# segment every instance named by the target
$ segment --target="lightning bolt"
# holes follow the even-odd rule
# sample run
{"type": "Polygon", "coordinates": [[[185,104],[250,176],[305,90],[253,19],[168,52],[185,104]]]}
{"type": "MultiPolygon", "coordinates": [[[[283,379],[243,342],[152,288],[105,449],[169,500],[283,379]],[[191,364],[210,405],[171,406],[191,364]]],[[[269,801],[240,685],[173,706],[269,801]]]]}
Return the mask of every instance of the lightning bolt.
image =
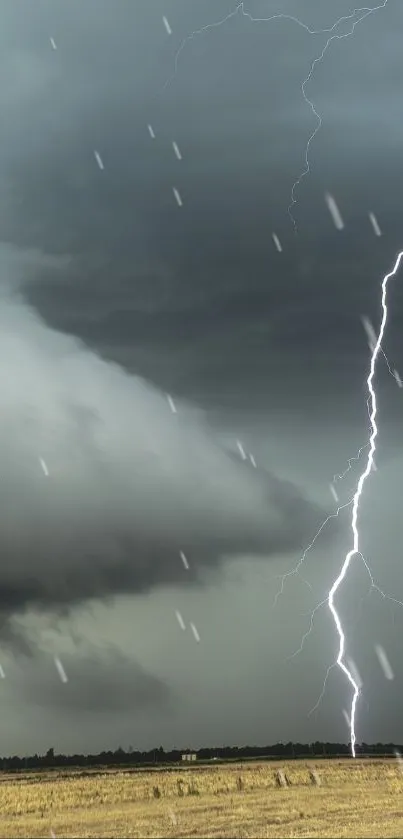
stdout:
{"type": "MultiPolygon", "coordinates": [[[[309,174],[310,170],[309,155],[311,145],[322,125],[322,118],[316,109],[314,103],[306,94],[306,86],[311,81],[313,73],[317,64],[321,62],[333,40],[340,40],[351,36],[354,32],[356,27],[360,22],[373,13],[387,6],[388,0],[383,0],[383,2],[376,7],[355,9],[350,15],[342,17],[333,25],[330,30],[322,30],[322,34],[331,32],[343,22],[353,19],[356,15],[360,15],[352,24],[351,28],[347,33],[330,35],[325,44],[320,54],[313,60],[308,74],[301,85],[301,90],[304,101],[309,106],[317,124],[308,139],[305,151],[305,167],[293,184],[291,190],[291,201],[288,207],[288,213],[293,224],[295,232],[297,232],[297,226],[295,218],[292,211],[296,203],[295,193],[297,188],[305,176],[309,174]]],[[[320,34],[315,32],[313,34],[320,34]]]]}
{"type": "MultiPolygon", "coordinates": [[[[333,476],[332,482],[333,486],[336,482],[342,481],[344,478],[350,471],[352,467],[353,461],[358,462],[361,455],[362,451],[368,447],[370,441],[368,441],[362,445],[358,451],[357,454],[348,459],[348,464],[344,471],[340,473],[335,473],[333,476]]],[[[396,380],[396,371],[392,370],[391,366],[387,357],[381,345],[379,350],[383,357],[386,363],[389,374],[396,380]]],[[[370,395],[367,400],[367,407],[369,418],[370,416],[370,411],[369,407],[370,399],[370,395]]]]}
{"type": "Polygon", "coordinates": [[[295,195],[298,187],[303,179],[310,171],[309,154],[311,145],[322,125],[322,119],[315,107],[313,102],[306,93],[306,87],[311,80],[316,67],[323,59],[332,41],[347,38],[353,34],[357,25],[367,17],[377,11],[386,7],[388,0],[383,0],[380,4],[374,7],[355,8],[350,14],[342,16],[329,28],[319,29],[313,29],[298,18],[290,14],[279,13],[265,17],[254,17],[245,7],[244,2],[240,2],[234,10],[218,21],[213,22],[193,31],[183,39],[175,55],[173,72],[162,87],[161,94],[165,91],[177,75],[179,58],[187,44],[195,38],[209,31],[220,27],[239,14],[253,23],[268,23],[273,21],[284,20],[291,21],[311,35],[328,35],[325,45],[319,55],[312,61],[309,72],[301,85],[301,91],[304,101],[309,107],[315,119],[316,124],[307,142],[305,152],[305,167],[294,182],[291,189],[290,202],[287,212],[294,226],[295,233],[297,230],[296,221],[292,211],[297,201],[295,195]],[[334,33],[342,24],[351,21],[351,27],[348,32],[341,34],[334,33]]]}
{"type": "MultiPolygon", "coordinates": [[[[323,696],[330,671],[337,666],[341,669],[353,689],[349,720],[352,757],[356,756],[355,748],[356,740],[355,723],[357,703],[360,693],[360,687],[344,660],[346,639],[340,618],[335,606],[335,596],[345,579],[352,560],[356,556],[361,557],[370,576],[371,588],[375,589],[384,597],[388,597],[374,582],[370,569],[359,548],[359,538],[358,521],[359,507],[365,482],[373,468],[378,430],[376,422],[377,408],[376,393],[373,386],[376,363],[379,353],[384,356],[390,373],[393,373],[381,346],[387,321],[387,287],[389,279],[397,274],[403,255],[403,250],[398,255],[392,271],[384,276],[382,283],[382,318],[378,338],[372,350],[367,386],[369,393],[367,404],[370,422],[370,433],[368,442],[361,447],[356,457],[349,459],[347,469],[335,478],[342,479],[351,468],[353,459],[358,461],[364,449],[369,448],[365,469],[361,474],[353,498],[341,506],[325,520],[294,569],[283,576],[281,588],[275,599],[275,605],[284,589],[285,580],[293,574],[298,574],[307,554],[330,519],[338,516],[340,511],[352,505],[351,527],[353,538],[352,547],[346,555],[338,575],[330,589],[327,598],[317,605],[311,615],[310,625],[302,640],[299,652],[313,627],[314,618],[318,610],[327,603],[335,625],[339,641],[339,647],[336,660],[328,668],[317,706],[323,696]]],[[[302,21],[294,16],[280,13],[264,18],[257,18],[245,9],[244,2],[239,3],[234,10],[220,20],[206,25],[192,32],[183,39],[175,55],[173,73],[165,83],[162,92],[166,90],[177,74],[179,57],[188,42],[212,29],[218,28],[240,13],[254,23],[270,22],[276,20],[291,20],[311,35],[329,35],[319,55],[312,61],[308,74],[301,84],[301,92],[315,119],[316,124],[308,139],[305,150],[305,167],[292,185],[288,213],[296,233],[297,227],[293,209],[297,203],[296,192],[303,179],[310,173],[309,153],[311,145],[322,125],[322,119],[313,102],[307,95],[306,88],[312,78],[315,68],[324,58],[333,40],[341,40],[350,36],[354,33],[356,26],[368,16],[386,7],[388,0],[383,0],[380,4],[374,7],[355,8],[349,15],[342,16],[329,28],[318,30],[312,29],[302,21]],[[345,22],[351,22],[351,26],[347,32],[340,34],[335,31],[345,22]]],[[[403,606],[401,602],[393,598],[389,599],[403,606]]]]}
{"type": "Polygon", "coordinates": [[[351,562],[355,555],[360,554],[359,547],[358,515],[360,502],[365,482],[369,475],[372,468],[378,430],[376,422],[377,408],[376,392],[373,386],[373,382],[377,357],[380,351],[388,316],[387,299],[387,288],[389,279],[397,274],[403,255],[403,251],[400,251],[397,257],[392,271],[384,276],[382,283],[382,316],[379,334],[371,357],[369,374],[367,380],[367,385],[370,397],[371,409],[370,419],[371,427],[369,442],[369,450],[365,469],[360,475],[353,500],[351,524],[353,535],[353,546],[346,555],[339,574],[329,591],[328,603],[339,637],[339,648],[336,663],[346,676],[353,689],[350,718],[350,737],[352,754],[355,758],[355,745],[356,741],[355,724],[356,707],[360,692],[359,686],[344,661],[345,643],[345,636],[340,619],[334,604],[335,595],[345,578],[351,562]]]}
{"type": "Polygon", "coordinates": [[[292,658],[302,651],[305,641],[312,631],[316,613],[327,603],[335,625],[339,641],[338,658],[328,667],[320,697],[310,713],[318,707],[324,695],[328,677],[332,669],[338,666],[347,678],[353,690],[349,720],[351,749],[352,757],[356,756],[355,746],[356,740],[355,724],[357,703],[360,695],[360,688],[350,669],[344,661],[346,639],[340,618],[335,606],[335,595],[345,579],[352,560],[356,555],[361,558],[369,575],[372,589],[376,590],[382,597],[402,606],[401,601],[386,594],[375,582],[369,566],[359,548],[359,538],[358,521],[359,507],[365,483],[373,467],[378,429],[376,422],[377,410],[376,392],[373,385],[377,358],[382,353],[381,346],[385,331],[388,316],[387,297],[388,282],[398,272],[403,256],[403,251],[399,251],[392,270],[384,276],[381,287],[382,291],[381,300],[382,316],[379,334],[372,352],[367,383],[369,394],[367,401],[371,429],[368,442],[361,448],[357,457],[348,459],[349,465],[341,477],[349,470],[352,460],[358,458],[364,448],[369,448],[365,468],[359,478],[354,496],[346,504],[339,506],[335,513],[326,518],[294,568],[282,577],[282,585],[275,598],[274,606],[283,592],[286,579],[292,575],[297,574],[318,537],[330,519],[337,517],[342,510],[352,505],[351,527],[353,536],[353,543],[344,560],[339,573],[329,591],[327,598],[319,603],[311,614],[309,628],[303,635],[300,646],[291,657],[292,658]]]}

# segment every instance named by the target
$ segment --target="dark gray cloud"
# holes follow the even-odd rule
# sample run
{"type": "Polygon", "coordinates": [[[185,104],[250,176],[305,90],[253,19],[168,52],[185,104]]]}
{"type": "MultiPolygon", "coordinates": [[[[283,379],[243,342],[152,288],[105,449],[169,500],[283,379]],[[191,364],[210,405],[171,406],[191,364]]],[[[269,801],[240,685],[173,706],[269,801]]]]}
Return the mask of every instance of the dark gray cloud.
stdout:
{"type": "Polygon", "coordinates": [[[73,715],[88,712],[94,714],[116,713],[157,707],[163,705],[166,711],[170,706],[172,698],[168,685],[161,679],[149,672],[141,665],[111,645],[101,650],[86,644],[84,649],[76,648],[57,658],[63,674],[63,681],[59,676],[56,662],[49,656],[29,660],[24,659],[9,665],[6,679],[3,683],[3,693],[14,698],[20,705],[22,696],[32,708],[51,708],[53,712],[61,712],[73,715]]]}
{"type": "MultiPolygon", "coordinates": [[[[377,318],[379,278],[399,242],[394,184],[394,157],[388,151],[402,127],[391,106],[382,120],[378,110],[392,97],[397,56],[394,39],[381,73],[370,61],[370,48],[398,25],[399,9],[391,5],[359,24],[353,38],[333,43],[314,75],[309,91],[323,116],[323,127],[312,148],[311,175],[302,182],[295,211],[300,233],[296,239],[286,211],[292,183],[304,166],[304,148],[315,121],[301,98],[300,83],[326,39],[308,34],[292,22],[254,24],[238,15],[227,24],[188,41],[180,55],[176,77],[163,94],[155,95],[170,77],[177,49],[186,33],[225,16],[232,4],[201,3],[196,10],[183,3],[155,4],[147,10],[141,3],[112,16],[106,3],[102,16],[91,2],[79,16],[74,5],[59,18],[46,3],[45,24],[60,44],[55,54],[46,43],[47,30],[29,46],[43,69],[37,97],[22,101],[16,89],[13,117],[6,123],[14,141],[8,144],[7,176],[12,186],[2,226],[8,237],[21,244],[74,255],[68,278],[56,282],[50,271],[30,288],[30,298],[56,327],[79,335],[97,350],[161,386],[206,404],[259,405],[288,398],[285,391],[307,391],[310,400],[328,404],[327,381],[332,381],[332,402],[348,386],[351,400],[357,399],[352,377],[344,377],[347,360],[358,377],[365,366],[366,345],[358,319],[363,309],[377,318]],[[322,198],[325,187],[334,191],[347,225],[341,236],[333,229],[322,198]],[[375,240],[366,215],[370,208],[377,212],[385,236],[375,240]],[[363,142],[360,102],[374,99],[374,88],[381,90],[372,111],[364,110],[367,134],[363,142]],[[32,136],[19,131],[18,121],[29,119],[39,133],[39,151],[32,136]],[[174,182],[185,196],[183,212],[177,209],[171,192],[174,182]],[[271,230],[276,229],[284,246],[281,257],[273,250],[271,230]],[[92,149],[99,148],[105,161],[105,172],[98,172],[92,149]],[[173,37],[167,39],[161,14],[172,18],[173,37]],[[113,51],[120,40],[119,60],[106,63],[105,50],[113,51]],[[184,158],[179,164],[172,151],[172,140],[177,139],[184,158]],[[298,371],[303,358],[311,374],[302,381],[298,371]],[[45,118],[54,120],[58,139],[44,125],[45,118]],[[146,125],[153,123],[157,140],[151,142],[146,125]],[[371,247],[371,267],[361,258],[371,247]],[[333,111],[337,101],[342,102],[343,113],[333,111]],[[12,204],[20,190],[24,200],[12,204]],[[350,153],[343,152],[347,135],[350,153]]],[[[313,1],[303,12],[310,26],[332,25],[329,16],[351,12],[347,1],[330,10],[313,1]]],[[[256,3],[251,12],[257,17],[278,12],[277,4],[256,3]]],[[[398,324],[403,299],[399,286],[393,299],[398,324]]],[[[288,3],[279,10],[293,15],[300,10],[297,3],[288,3]]],[[[391,326],[387,340],[396,344],[399,332],[391,326]]]]}
{"type": "MultiPolygon", "coordinates": [[[[131,591],[137,594],[162,584],[183,583],[186,576],[178,552],[187,553],[193,569],[185,581],[197,581],[205,567],[216,567],[226,557],[247,552],[269,557],[302,548],[324,513],[290,484],[226,452],[205,425],[184,406],[178,405],[178,414],[171,414],[167,399],[141,379],[129,375],[112,363],[100,359],[77,340],[54,332],[17,296],[8,299],[3,293],[0,317],[4,407],[0,427],[4,450],[1,493],[1,551],[4,558],[0,580],[0,610],[13,612],[28,606],[44,607],[71,606],[84,599],[131,591]]],[[[10,276],[4,292],[12,286],[12,262],[4,250],[3,273],[10,276]]]]}
{"type": "Polygon", "coordinates": [[[29,673],[25,667],[21,678],[27,698],[33,705],[52,706],[53,710],[61,709],[70,713],[82,712],[101,713],[109,712],[113,713],[158,705],[162,703],[166,706],[169,699],[169,691],[161,680],[149,674],[139,665],[115,651],[113,655],[103,655],[97,659],[92,657],[80,658],[76,655],[64,656],[62,662],[68,681],[64,682],[55,678],[55,673],[51,666],[51,661],[39,668],[36,663],[34,672],[29,673]]]}
{"type": "MultiPolygon", "coordinates": [[[[0,370],[2,384],[0,521],[2,638],[33,647],[36,638],[9,617],[27,607],[53,611],[123,591],[136,594],[131,614],[139,638],[147,613],[150,624],[141,654],[184,686],[188,705],[179,704],[176,724],[150,712],[143,740],[198,737],[274,739],[345,736],[340,704],[347,701],[341,681],[326,697],[323,716],[305,721],[336,644],[327,612],[294,671],[282,666],[307,626],[303,613],[322,599],[338,568],[349,535],[348,516],[321,538],[304,571],[313,587],[312,595],[293,578],[279,611],[269,612],[275,573],[284,573],[312,536],[329,495],[328,482],[365,440],[368,350],[359,318],[363,312],[379,324],[379,282],[401,244],[399,170],[402,130],[400,99],[402,6],[392,1],[358,25],[353,37],[333,42],[306,89],[324,120],[311,148],[311,170],[297,191],[297,237],[287,213],[292,183],[304,167],[305,147],[315,121],[301,94],[301,84],[327,36],[311,36],[289,20],[255,24],[238,14],[222,26],[186,41],[171,83],[177,49],[190,32],[225,17],[237,5],[226,0],[155,0],[151,3],[101,0],[26,3],[0,2],[0,105],[3,123],[0,162],[1,275],[0,370]],[[168,626],[175,608],[184,603],[200,627],[203,642],[187,656],[168,626]],[[325,189],[334,194],[345,221],[344,231],[335,231],[323,200],[325,189]],[[242,463],[232,451],[238,435],[257,458],[258,470],[242,463]],[[384,235],[374,237],[366,213],[376,214],[384,235]],[[163,391],[178,398],[178,415],[171,415],[163,391]],[[188,552],[191,569],[185,574],[178,550],[188,552]],[[185,204],[176,207],[172,186],[179,188],[185,204]],[[284,247],[279,255],[272,245],[273,229],[284,247]],[[99,150],[106,168],[98,170],[93,150],[99,150]],[[161,15],[169,17],[173,35],[166,35],[161,15]],[[171,141],[177,141],[184,159],[176,160],[171,141]],[[231,587],[231,566],[243,581],[231,587]],[[41,473],[40,456],[48,463],[49,478],[41,473]],[[235,694],[240,707],[227,715],[235,694]],[[250,554],[271,559],[259,566],[250,554]],[[240,627],[234,643],[233,612],[240,627]],[[296,719],[296,695],[304,706],[296,719]]],[[[396,553],[401,477],[401,395],[381,363],[377,378],[380,411],[378,473],[371,478],[360,520],[367,553],[386,590],[400,590],[396,553]]],[[[347,0],[331,4],[316,0],[251,0],[245,6],[256,18],[278,13],[297,14],[312,28],[328,26],[352,9],[347,0]]],[[[362,606],[363,636],[349,635],[356,660],[376,635],[392,650],[389,615],[382,601],[373,621],[366,597],[368,577],[353,576],[346,603],[362,606]]],[[[392,306],[384,346],[392,365],[401,370],[402,283],[399,277],[390,289],[392,306]]],[[[376,688],[374,717],[365,718],[366,732],[388,730],[376,688]]],[[[124,644],[123,604],[109,601],[117,642],[124,644]]],[[[114,723],[112,747],[131,732],[131,718],[114,723]]],[[[93,749],[106,745],[96,724],[84,732],[93,749]]],[[[339,488],[344,501],[353,487],[354,470],[339,488]]],[[[60,716],[54,715],[53,731],[60,732],[60,716]]]]}

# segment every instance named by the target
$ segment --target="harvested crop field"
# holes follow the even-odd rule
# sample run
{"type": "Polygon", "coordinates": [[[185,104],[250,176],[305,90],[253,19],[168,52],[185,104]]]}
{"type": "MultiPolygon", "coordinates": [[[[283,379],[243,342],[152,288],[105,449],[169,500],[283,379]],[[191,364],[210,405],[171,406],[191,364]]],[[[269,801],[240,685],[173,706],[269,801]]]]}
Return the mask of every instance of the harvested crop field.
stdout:
{"type": "Polygon", "coordinates": [[[403,775],[396,760],[337,760],[246,763],[138,770],[55,771],[44,773],[3,774],[0,778],[0,836],[15,837],[189,837],[385,837],[403,837],[403,775]]]}

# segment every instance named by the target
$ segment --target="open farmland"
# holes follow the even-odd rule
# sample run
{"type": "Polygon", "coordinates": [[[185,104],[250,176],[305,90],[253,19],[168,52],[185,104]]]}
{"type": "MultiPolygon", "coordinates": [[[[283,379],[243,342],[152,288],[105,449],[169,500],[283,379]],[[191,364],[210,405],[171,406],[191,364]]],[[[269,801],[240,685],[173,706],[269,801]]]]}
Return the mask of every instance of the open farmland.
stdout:
{"type": "Polygon", "coordinates": [[[403,776],[396,760],[335,760],[252,763],[138,770],[29,773],[0,776],[0,835],[10,837],[150,837],[358,837],[403,837],[403,776]],[[290,782],[289,788],[278,788],[275,771],[282,767],[290,782]],[[311,770],[318,771],[321,786],[312,785],[311,770]]]}

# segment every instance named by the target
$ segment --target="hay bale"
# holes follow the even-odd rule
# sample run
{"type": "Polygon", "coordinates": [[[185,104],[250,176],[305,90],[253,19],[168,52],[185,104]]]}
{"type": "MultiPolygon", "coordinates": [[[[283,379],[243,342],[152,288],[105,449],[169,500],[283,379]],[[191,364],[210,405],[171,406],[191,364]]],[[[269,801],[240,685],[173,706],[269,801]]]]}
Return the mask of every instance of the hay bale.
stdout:
{"type": "Polygon", "coordinates": [[[276,779],[276,783],[278,787],[283,788],[287,788],[290,786],[290,782],[285,772],[281,769],[277,770],[275,775],[276,779]]]}
{"type": "Polygon", "coordinates": [[[321,780],[319,775],[317,771],[315,770],[310,770],[309,772],[309,776],[312,784],[319,787],[321,786],[321,780]]]}

